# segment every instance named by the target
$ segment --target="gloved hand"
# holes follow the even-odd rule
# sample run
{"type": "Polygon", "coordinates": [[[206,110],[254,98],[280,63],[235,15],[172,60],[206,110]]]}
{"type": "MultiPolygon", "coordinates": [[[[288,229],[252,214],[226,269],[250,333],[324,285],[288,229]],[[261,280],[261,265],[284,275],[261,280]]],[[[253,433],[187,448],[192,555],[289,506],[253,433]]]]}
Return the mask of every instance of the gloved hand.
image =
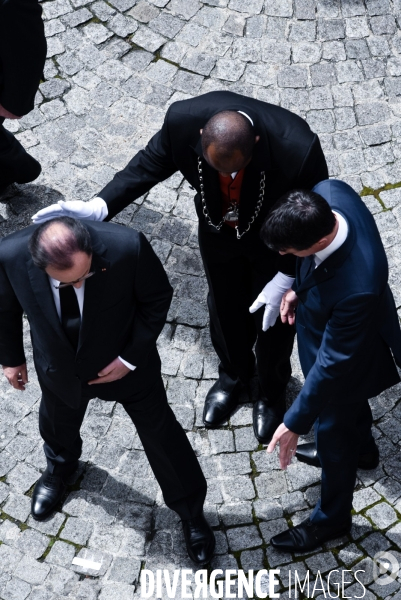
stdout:
{"type": "Polygon", "coordinates": [[[263,332],[274,325],[280,312],[280,306],[283,294],[289,289],[291,288],[294,281],[294,278],[278,272],[275,276],[263,289],[249,309],[250,313],[254,313],[265,304],[265,306],[262,326],[263,332]]]}
{"type": "Polygon", "coordinates": [[[35,224],[40,224],[53,218],[66,216],[81,219],[100,221],[104,220],[108,214],[108,210],[107,205],[104,200],[99,197],[97,197],[87,202],[81,201],[64,201],[60,200],[57,204],[54,204],[42,209],[31,217],[35,224]]]}

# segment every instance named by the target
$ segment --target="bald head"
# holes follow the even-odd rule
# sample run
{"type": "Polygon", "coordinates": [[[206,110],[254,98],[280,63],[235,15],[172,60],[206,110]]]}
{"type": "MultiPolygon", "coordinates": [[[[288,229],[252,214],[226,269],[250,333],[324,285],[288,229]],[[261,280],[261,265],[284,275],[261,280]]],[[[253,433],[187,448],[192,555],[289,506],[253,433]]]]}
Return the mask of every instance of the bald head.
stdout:
{"type": "Polygon", "coordinates": [[[48,221],[39,226],[34,232],[29,242],[29,249],[31,253],[34,265],[43,270],[47,270],[50,267],[59,271],[66,271],[74,267],[74,263],[78,254],[84,254],[90,258],[92,254],[91,239],[88,231],[84,224],[79,220],[68,217],[60,217],[48,221]]]}
{"type": "Polygon", "coordinates": [[[255,134],[252,124],[245,116],[235,111],[223,111],[213,116],[206,124],[202,132],[202,148],[204,156],[211,166],[220,172],[230,173],[242,169],[250,162],[254,146],[259,139],[255,134]]]}

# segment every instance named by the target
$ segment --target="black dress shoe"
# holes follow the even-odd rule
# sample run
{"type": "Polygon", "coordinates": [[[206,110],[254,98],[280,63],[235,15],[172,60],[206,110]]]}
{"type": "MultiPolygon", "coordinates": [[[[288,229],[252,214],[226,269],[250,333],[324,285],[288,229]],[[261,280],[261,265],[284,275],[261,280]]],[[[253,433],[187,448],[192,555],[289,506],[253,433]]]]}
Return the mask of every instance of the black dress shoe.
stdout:
{"type": "Polygon", "coordinates": [[[243,384],[238,380],[232,380],[227,374],[222,373],[219,378],[210,389],[206,397],[203,414],[203,422],[207,428],[215,428],[221,426],[230,416],[237,406],[240,394],[243,388],[243,384]]]}
{"type": "MultiPolygon", "coordinates": [[[[295,455],[299,461],[309,465],[321,468],[321,464],[317,452],[316,446],[314,442],[303,444],[298,446],[295,455]]],[[[379,451],[375,443],[375,448],[371,452],[362,454],[359,455],[358,464],[358,469],[365,470],[371,470],[376,468],[380,463],[379,451]]]]}
{"type": "Polygon", "coordinates": [[[189,557],[198,565],[203,565],[209,563],[214,554],[215,546],[215,538],[214,533],[205,518],[203,512],[201,516],[191,519],[182,521],[184,536],[189,557]]]}
{"type": "Polygon", "coordinates": [[[33,492],[31,506],[31,513],[34,519],[40,521],[45,520],[52,512],[62,498],[67,487],[60,476],[53,475],[46,469],[41,477],[36,484],[33,492]]]}
{"type": "Polygon", "coordinates": [[[271,538],[270,542],[274,548],[280,551],[295,552],[302,552],[311,551],[317,548],[323,543],[332,539],[340,538],[350,532],[352,522],[350,518],[344,525],[333,527],[315,524],[308,519],[298,525],[271,538]]]}
{"type": "Polygon", "coordinates": [[[285,410],[285,396],[278,401],[272,404],[266,400],[261,399],[256,402],[253,407],[253,427],[255,436],[260,443],[266,444],[270,443],[273,435],[277,428],[283,421],[285,410]]]}

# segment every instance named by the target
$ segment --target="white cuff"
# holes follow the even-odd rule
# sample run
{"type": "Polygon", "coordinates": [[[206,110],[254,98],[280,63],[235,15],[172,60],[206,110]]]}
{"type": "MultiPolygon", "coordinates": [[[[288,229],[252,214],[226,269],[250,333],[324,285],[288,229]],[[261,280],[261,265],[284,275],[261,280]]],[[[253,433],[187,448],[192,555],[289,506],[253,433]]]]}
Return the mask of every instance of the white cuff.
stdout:
{"type": "Polygon", "coordinates": [[[282,272],[278,272],[272,280],[276,285],[282,287],[285,291],[290,288],[291,288],[295,278],[284,274],[282,272]]]}
{"type": "Polygon", "coordinates": [[[136,368],[136,366],[134,366],[128,362],[124,360],[124,359],[120,357],[122,356],[118,356],[118,359],[128,368],[132,371],[134,371],[136,368]]]}

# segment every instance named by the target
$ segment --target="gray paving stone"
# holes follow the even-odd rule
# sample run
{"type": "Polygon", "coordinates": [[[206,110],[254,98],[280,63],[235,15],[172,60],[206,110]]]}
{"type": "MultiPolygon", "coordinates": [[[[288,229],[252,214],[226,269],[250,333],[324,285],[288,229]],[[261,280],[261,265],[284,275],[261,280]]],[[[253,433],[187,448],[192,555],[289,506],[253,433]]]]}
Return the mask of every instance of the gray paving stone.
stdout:
{"type": "Polygon", "coordinates": [[[69,27],[75,27],[90,20],[92,16],[91,12],[86,8],[82,8],[69,14],[61,18],[62,22],[69,27]]]}
{"type": "Polygon", "coordinates": [[[386,536],[398,547],[399,547],[401,538],[401,524],[397,523],[394,527],[387,531],[386,536]]]}
{"type": "Polygon", "coordinates": [[[7,478],[7,482],[13,490],[20,492],[27,492],[40,477],[40,473],[34,469],[20,462],[13,470],[8,473],[7,478]]]}
{"type": "Polygon", "coordinates": [[[8,600],[25,600],[31,592],[31,586],[27,583],[16,578],[13,578],[8,581],[2,593],[3,598],[4,596],[8,600]]]}
{"type": "Polygon", "coordinates": [[[305,561],[309,569],[315,574],[319,571],[323,573],[337,568],[338,564],[334,556],[331,552],[325,552],[306,559],[305,561]]]}
{"type": "Polygon", "coordinates": [[[270,473],[263,473],[255,478],[255,483],[259,499],[264,499],[277,497],[287,492],[287,483],[283,472],[278,471],[274,471],[270,473]]]}
{"type": "Polygon", "coordinates": [[[16,542],[21,535],[21,531],[19,527],[11,521],[6,519],[0,524],[0,539],[2,542],[15,547],[16,542]]]}
{"type": "Polygon", "coordinates": [[[49,518],[45,521],[36,521],[30,515],[28,522],[28,526],[41,532],[47,535],[55,536],[59,532],[60,528],[63,523],[65,519],[65,515],[56,512],[49,518]]]}
{"type": "Polygon", "coordinates": [[[255,437],[253,430],[253,427],[240,427],[234,430],[235,445],[237,452],[250,451],[255,450],[259,444],[255,437]]]}
{"type": "Polygon", "coordinates": [[[237,476],[234,478],[224,478],[222,481],[222,487],[224,495],[229,501],[240,500],[250,500],[254,499],[255,495],[255,490],[252,481],[249,477],[245,476],[237,476]]]}
{"type": "Polygon", "coordinates": [[[277,566],[286,564],[292,562],[292,556],[288,553],[280,552],[275,549],[270,545],[266,550],[267,559],[268,563],[271,568],[276,568],[277,566]]]}
{"type": "Polygon", "coordinates": [[[70,541],[76,544],[82,545],[86,544],[92,532],[93,527],[92,523],[80,518],[70,517],[69,516],[64,527],[60,534],[60,536],[62,539],[70,541]]]}
{"type": "Polygon", "coordinates": [[[133,585],[135,581],[138,581],[139,574],[141,567],[141,562],[138,560],[134,560],[129,557],[116,557],[114,560],[112,565],[107,574],[107,581],[111,581],[133,585]]]}
{"type": "Polygon", "coordinates": [[[15,547],[22,552],[30,557],[35,559],[39,559],[43,554],[47,548],[51,540],[46,536],[38,532],[31,529],[25,529],[19,536],[15,543],[15,547]]]}
{"type": "Polygon", "coordinates": [[[237,502],[233,504],[228,504],[226,503],[219,507],[219,515],[225,526],[240,525],[250,524],[253,523],[252,507],[252,503],[248,501],[249,502],[237,502]]]}
{"type": "Polygon", "coordinates": [[[258,525],[264,540],[266,544],[270,543],[270,539],[275,536],[285,531],[289,528],[287,521],[283,518],[276,519],[270,520],[266,522],[262,522],[258,525]]]}
{"type": "Polygon", "coordinates": [[[360,544],[371,557],[374,557],[378,552],[382,552],[386,551],[389,547],[390,543],[380,532],[375,532],[370,535],[361,541],[360,544]]]}
{"type": "Polygon", "coordinates": [[[17,520],[23,522],[25,522],[29,514],[30,514],[31,504],[30,498],[23,495],[19,495],[10,493],[7,501],[2,510],[8,515],[17,520]]]}
{"type": "Polygon", "coordinates": [[[18,564],[14,571],[14,575],[20,579],[32,585],[39,585],[43,583],[49,573],[50,569],[48,565],[39,562],[29,557],[24,557],[18,564]]]}
{"type": "Polygon", "coordinates": [[[123,528],[116,525],[112,526],[95,523],[93,529],[88,545],[92,549],[99,550],[110,553],[117,553],[122,543],[123,528]]]}
{"type": "Polygon", "coordinates": [[[48,555],[46,556],[45,561],[46,563],[55,564],[66,568],[70,568],[71,564],[76,552],[76,548],[71,544],[56,540],[53,545],[48,555]]]}
{"type": "Polygon", "coordinates": [[[134,600],[134,587],[128,584],[122,583],[114,583],[105,584],[105,585],[101,590],[99,597],[99,600],[134,600]]]}
{"type": "Polygon", "coordinates": [[[355,561],[363,556],[363,552],[354,544],[351,544],[340,550],[338,554],[339,559],[347,566],[352,565],[355,561]]]}
{"type": "Polygon", "coordinates": [[[0,454],[0,476],[2,477],[8,473],[14,468],[17,463],[13,456],[12,456],[7,452],[3,450],[0,454]]]}
{"type": "Polygon", "coordinates": [[[227,531],[227,537],[229,546],[232,551],[236,551],[248,548],[256,547],[262,545],[262,540],[258,531],[255,526],[247,526],[243,527],[229,529],[227,531]]]}
{"type": "Polygon", "coordinates": [[[182,61],[181,66],[195,73],[202,75],[209,76],[216,62],[216,59],[212,57],[194,50],[189,50],[182,61]]]}
{"type": "Polygon", "coordinates": [[[233,435],[232,431],[228,430],[208,430],[208,437],[210,442],[212,454],[218,454],[222,452],[233,452],[235,451],[233,435]]]}

